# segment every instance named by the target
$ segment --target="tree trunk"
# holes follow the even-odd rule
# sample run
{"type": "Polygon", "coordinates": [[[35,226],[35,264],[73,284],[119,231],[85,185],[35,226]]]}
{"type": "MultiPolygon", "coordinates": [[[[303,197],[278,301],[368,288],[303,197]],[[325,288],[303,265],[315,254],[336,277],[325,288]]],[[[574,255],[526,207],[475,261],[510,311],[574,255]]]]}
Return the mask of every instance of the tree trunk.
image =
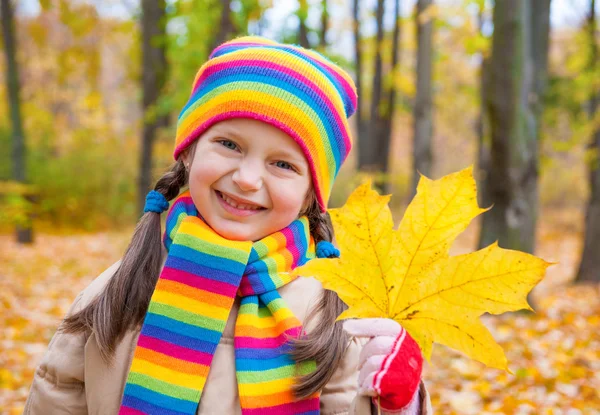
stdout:
{"type": "Polygon", "coordinates": [[[328,29],[329,23],[329,19],[328,4],[327,0],[321,0],[322,7],[321,18],[321,26],[320,41],[319,45],[322,50],[326,49],[327,43],[326,34],[328,29]]]}
{"type": "MultiPolygon", "coordinates": [[[[477,169],[478,193],[478,205],[487,207],[492,204],[487,189],[487,181],[489,173],[490,147],[490,143],[489,134],[487,134],[487,127],[485,106],[487,94],[487,90],[489,66],[489,59],[482,54],[482,59],[480,67],[479,80],[480,84],[479,97],[480,112],[478,114],[475,127],[478,140],[477,169]]],[[[481,2],[478,14],[477,24],[479,36],[483,33],[485,5],[481,2]]]]}
{"type": "MultiPolygon", "coordinates": [[[[382,59],[381,52],[384,28],[383,26],[384,4],[384,0],[378,0],[376,8],[376,27],[377,33],[376,38],[374,64],[374,72],[370,105],[369,118],[368,122],[365,126],[364,134],[359,138],[362,140],[360,147],[358,168],[363,171],[380,172],[384,170],[381,164],[382,155],[378,154],[382,151],[379,147],[380,143],[381,120],[382,80],[382,59]]],[[[376,181],[374,186],[381,187],[381,183],[376,181]]]]}
{"type": "Polygon", "coordinates": [[[308,5],[307,0],[299,0],[299,8],[297,14],[299,19],[298,38],[298,42],[302,47],[307,48],[311,48],[310,43],[308,37],[308,30],[306,25],[306,21],[308,16],[308,10],[309,6],[308,5]]]}
{"type": "MultiPolygon", "coordinates": [[[[478,200],[479,206],[490,207],[493,203],[489,194],[489,176],[491,152],[491,146],[489,134],[486,127],[487,126],[485,106],[488,92],[487,90],[489,81],[488,76],[490,63],[488,58],[483,58],[480,69],[480,113],[476,122],[476,126],[478,141],[477,168],[478,200]]],[[[478,247],[483,249],[483,246],[478,247]]]]}
{"type": "MultiPolygon", "coordinates": [[[[8,96],[8,100],[12,129],[12,171],[13,179],[17,182],[26,183],[26,153],[25,140],[20,109],[20,88],[18,64],[16,58],[16,43],[14,25],[14,15],[10,0],[1,0],[1,17],[7,73],[6,77],[8,96]]],[[[23,225],[16,226],[16,238],[18,243],[33,243],[33,231],[30,223],[23,225]]]]}
{"type": "Polygon", "coordinates": [[[166,50],[165,42],[166,32],[165,0],[142,0],[142,54],[143,124],[138,195],[138,211],[142,213],[146,195],[151,188],[152,170],[152,149],[157,127],[161,120],[156,114],[155,105],[166,80],[167,71],[166,50]]]}
{"type": "MultiPolygon", "coordinates": [[[[382,128],[380,134],[380,143],[379,145],[381,158],[380,162],[383,167],[383,171],[387,173],[389,169],[389,155],[392,136],[392,126],[395,109],[396,95],[396,88],[394,80],[398,71],[400,64],[400,47],[401,33],[400,0],[395,0],[394,5],[394,28],[392,36],[392,53],[390,77],[391,78],[386,105],[386,110],[383,116],[382,128]]],[[[384,192],[389,193],[390,189],[388,180],[388,185],[384,192]]]]}
{"type": "Polygon", "coordinates": [[[543,97],[547,75],[550,0],[506,0],[494,3],[494,30],[489,71],[489,90],[486,103],[491,132],[491,152],[488,187],[494,207],[484,215],[480,237],[480,246],[486,246],[497,240],[502,247],[533,253],[535,242],[535,230],[538,208],[538,148],[539,120],[543,106],[543,97]]]}
{"type": "MultiPolygon", "coordinates": [[[[589,151],[595,154],[590,165],[589,179],[590,183],[590,196],[586,213],[584,247],[581,261],[575,282],[600,282],[600,126],[596,126],[588,146],[589,151]]],[[[591,0],[587,27],[589,35],[589,69],[593,74],[598,72],[598,64],[599,56],[596,35],[597,26],[595,12],[595,0],[591,0]]],[[[589,118],[594,119],[600,103],[600,90],[593,90],[590,97],[589,112],[589,118]]]]}
{"type": "Polygon", "coordinates": [[[220,19],[219,28],[218,32],[213,43],[213,46],[211,50],[215,48],[223,43],[228,40],[235,31],[231,17],[231,0],[221,0],[222,6],[220,19]]]}
{"type": "Polygon", "coordinates": [[[432,102],[432,53],[433,19],[427,16],[428,9],[432,4],[433,0],[418,0],[416,13],[417,39],[416,90],[414,113],[413,167],[412,196],[416,195],[416,189],[419,179],[419,173],[430,176],[432,171],[432,137],[433,133],[432,102]]]}
{"type": "Polygon", "coordinates": [[[370,147],[367,132],[367,124],[363,114],[362,105],[363,90],[362,85],[362,47],[360,33],[360,17],[359,0],[353,0],[353,26],[355,50],[354,56],[355,58],[356,84],[358,99],[357,107],[355,113],[355,117],[357,125],[358,155],[358,166],[359,170],[366,164],[365,160],[370,147]]]}

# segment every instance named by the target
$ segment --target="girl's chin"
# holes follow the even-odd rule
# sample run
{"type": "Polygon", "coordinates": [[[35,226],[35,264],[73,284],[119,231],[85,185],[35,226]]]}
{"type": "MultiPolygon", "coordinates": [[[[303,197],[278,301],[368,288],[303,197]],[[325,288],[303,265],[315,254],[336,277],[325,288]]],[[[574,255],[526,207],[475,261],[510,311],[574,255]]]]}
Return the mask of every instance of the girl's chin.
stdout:
{"type": "Polygon", "coordinates": [[[243,225],[239,223],[228,223],[222,219],[218,219],[214,225],[210,223],[209,224],[213,229],[217,233],[224,238],[234,241],[244,241],[257,240],[262,238],[256,235],[257,232],[250,229],[246,229],[246,225],[243,225]]]}

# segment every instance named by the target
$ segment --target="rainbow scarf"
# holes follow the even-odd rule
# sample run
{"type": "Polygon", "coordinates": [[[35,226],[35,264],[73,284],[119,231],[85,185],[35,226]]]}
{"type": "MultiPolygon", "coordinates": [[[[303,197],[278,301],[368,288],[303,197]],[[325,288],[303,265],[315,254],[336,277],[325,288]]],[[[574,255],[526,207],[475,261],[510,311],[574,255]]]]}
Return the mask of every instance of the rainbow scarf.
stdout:
{"type": "Polygon", "coordinates": [[[169,253],[150,302],[137,344],[125,387],[120,414],[150,414],[179,415],[196,413],[213,357],[220,340],[236,295],[242,296],[234,337],[236,374],[242,414],[319,414],[319,394],[297,401],[292,394],[293,377],[310,373],[316,366],[314,362],[297,366],[289,355],[290,345],[287,339],[301,335],[302,326],[276,290],[292,280],[289,271],[315,257],[314,243],[310,235],[308,221],[304,216],[284,229],[256,242],[233,241],[222,238],[200,219],[189,193],[185,192],[174,201],[168,215],[164,243],[169,253]]]}

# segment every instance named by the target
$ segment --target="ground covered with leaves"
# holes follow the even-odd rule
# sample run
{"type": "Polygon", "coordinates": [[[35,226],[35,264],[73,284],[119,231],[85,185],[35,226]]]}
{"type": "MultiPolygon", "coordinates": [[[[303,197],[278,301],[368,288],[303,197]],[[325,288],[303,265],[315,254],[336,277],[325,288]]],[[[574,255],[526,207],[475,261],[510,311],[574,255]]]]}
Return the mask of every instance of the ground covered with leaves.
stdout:
{"type": "MultiPolygon", "coordinates": [[[[549,268],[546,278],[534,291],[536,313],[484,316],[484,321],[506,353],[511,373],[490,369],[443,346],[435,346],[431,362],[424,369],[424,380],[430,392],[435,413],[446,414],[552,414],[577,415],[600,414],[600,286],[572,286],[570,281],[576,269],[582,235],[573,223],[573,214],[562,213],[546,213],[542,216],[536,255],[558,264],[549,268]]],[[[64,236],[38,234],[34,246],[22,247],[14,243],[12,235],[0,235],[0,414],[21,414],[34,372],[60,320],[79,291],[104,269],[118,259],[127,244],[131,229],[123,232],[64,236]]],[[[453,254],[473,251],[477,224],[473,224],[451,249],[453,254]]]]}

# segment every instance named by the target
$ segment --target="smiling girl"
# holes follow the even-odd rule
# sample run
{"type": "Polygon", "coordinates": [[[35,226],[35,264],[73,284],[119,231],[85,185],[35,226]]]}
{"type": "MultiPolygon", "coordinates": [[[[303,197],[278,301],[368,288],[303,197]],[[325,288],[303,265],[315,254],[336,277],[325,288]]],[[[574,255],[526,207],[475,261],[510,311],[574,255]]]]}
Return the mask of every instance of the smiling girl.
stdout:
{"type": "Polygon", "coordinates": [[[428,394],[420,381],[422,358],[416,343],[395,321],[384,319],[351,320],[343,324],[335,319],[346,307],[333,292],[324,290],[319,282],[309,277],[291,278],[290,271],[315,257],[332,257],[340,254],[331,242],[334,234],[326,210],[333,182],[351,147],[348,119],[358,104],[354,85],[347,73],[316,52],[256,37],[242,37],[218,46],[196,75],[190,98],[179,117],[174,155],[176,162],[148,195],[146,206],[124,257],[93,281],[76,299],[37,369],[24,414],[369,414],[374,413],[431,414],[428,394]],[[168,209],[165,234],[161,242],[160,214],[168,209]]]}

